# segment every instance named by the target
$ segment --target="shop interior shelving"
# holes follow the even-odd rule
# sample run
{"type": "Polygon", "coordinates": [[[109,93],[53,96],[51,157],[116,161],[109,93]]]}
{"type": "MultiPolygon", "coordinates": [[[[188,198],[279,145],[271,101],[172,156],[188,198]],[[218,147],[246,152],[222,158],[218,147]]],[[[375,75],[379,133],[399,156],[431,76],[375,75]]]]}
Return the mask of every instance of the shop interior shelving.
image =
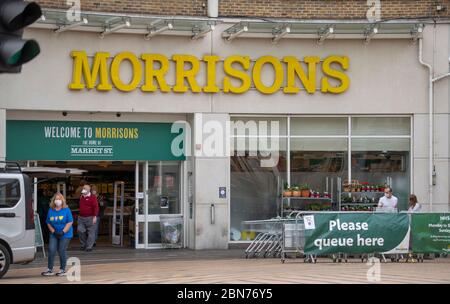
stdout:
{"type": "MultiPolygon", "coordinates": [[[[338,197],[342,181],[341,177],[326,177],[323,181],[322,188],[325,192],[322,193],[320,197],[285,196],[283,195],[284,191],[283,192],[284,188],[280,188],[279,196],[280,202],[280,208],[278,209],[281,213],[280,216],[285,217],[289,215],[292,211],[325,211],[338,210],[339,204],[338,206],[339,197],[338,197]],[[318,205],[314,207],[312,206],[308,207],[308,205],[313,205],[316,204],[318,205]],[[324,193],[328,193],[328,196],[324,196],[324,193]]],[[[282,181],[281,185],[286,185],[286,181],[282,181]]]]}
{"type": "Polygon", "coordinates": [[[343,207],[349,208],[351,210],[352,208],[361,209],[361,207],[369,207],[369,210],[373,210],[374,208],[378,206],[378,201],[380,197],[384,195],[384,192],[378,191],[346,191],[341,193],[339,199],[340,199],[339,204],[339,210],[343,211],[343,207]],[[342,198],[347,197],[353,200],[348,202],[342,200],[342,198]]]}
{"type": "Polygon", "coordinates": [[[297,211],[308,210],[306,209],[305,209],[307,204],[312,202],[316,202],[329,203],[330,205],[330,210],[331,210],[333,202],[332,198],[324,197],[302,197],[290,196],[288,197],[282,196],[281,213],[283,218],[293,211],[297,211]]]}

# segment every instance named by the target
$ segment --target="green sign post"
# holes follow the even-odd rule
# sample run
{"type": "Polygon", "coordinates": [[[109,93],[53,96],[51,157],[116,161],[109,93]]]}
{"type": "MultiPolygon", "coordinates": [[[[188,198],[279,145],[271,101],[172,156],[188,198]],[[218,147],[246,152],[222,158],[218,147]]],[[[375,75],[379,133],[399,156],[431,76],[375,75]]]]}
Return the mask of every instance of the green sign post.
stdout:
{"type": "Polygon", "coordinates": [[[450,250],[450,213],[425,213],[419,214],[412,214],[411,226],[412,236],[412,251],[415,253],[448,253],[450,250]]]}
{"type": "Polygon", "coordinates": [[[185,135],[181,124],[175,127],[172,134],[172,123],[142,123],[67,121],[30,121],[8,120],[6,124],[7,133],[6,144],[6,152],[7,160],[47,160],[51,161],[90,160],[120,160],[124,161],[131,160],[185,160],[182,144],[185,135]]]}
{"type": "Polygon", "coordinates": [[[401,213],[323,213],[305,216],[305,254],[312,254],[351,253],[357,254],[372,253],[382,253],[394,250],[402,244],[408,248],[409,242],[409,219],[407,214],[401,213]]]}

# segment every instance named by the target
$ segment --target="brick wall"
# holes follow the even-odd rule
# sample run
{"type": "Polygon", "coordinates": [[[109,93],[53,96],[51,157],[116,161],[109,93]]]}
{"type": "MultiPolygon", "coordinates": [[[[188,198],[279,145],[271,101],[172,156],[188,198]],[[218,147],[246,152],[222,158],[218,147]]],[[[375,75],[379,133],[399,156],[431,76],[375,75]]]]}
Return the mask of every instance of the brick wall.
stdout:
{"type": "MultiPolygon", "coordinates": [[[[219,0],[219,17],[257,17],[280,18],[316,19],[365,19],[369,8],[366,0],[219,0]]],[[[81,10],[91,11],[167,15],[203,16],[207,15],[207,0],[81,0],[81,10]]],[[[428,17],[449,18],[450,0],[381,0],[381,19],[428,17]],[[436,10],[436,5],[442,5],[445,9],[440,12],[436,10]]],[[[68,8],[65,0],[34,0],[47,8],[68,8]]]]}

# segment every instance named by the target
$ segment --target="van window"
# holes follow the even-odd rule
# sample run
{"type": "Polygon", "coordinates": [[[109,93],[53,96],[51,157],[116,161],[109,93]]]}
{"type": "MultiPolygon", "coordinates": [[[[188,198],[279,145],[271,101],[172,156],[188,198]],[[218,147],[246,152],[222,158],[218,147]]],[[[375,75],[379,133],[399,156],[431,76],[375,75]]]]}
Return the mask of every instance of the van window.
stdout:
{"type": "Polygon", "coordinates": [[[19,202],[20,198],[20,183],[18,179],[0,179],[0,209],[3,208],[11,208],[13,207],[19,202]]]}

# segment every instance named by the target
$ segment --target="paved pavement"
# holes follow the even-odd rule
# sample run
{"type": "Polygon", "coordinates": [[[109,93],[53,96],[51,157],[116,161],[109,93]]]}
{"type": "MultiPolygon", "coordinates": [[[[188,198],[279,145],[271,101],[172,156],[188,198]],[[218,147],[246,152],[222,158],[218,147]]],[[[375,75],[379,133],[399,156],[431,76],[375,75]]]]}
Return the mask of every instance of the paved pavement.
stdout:
{"type": "MultiPolygon", "coordinates": [[[[367,273],[370,269],[376,272],[376,268],[371,268],[357,259],[351,260],[347,263],[333,263],[326,259],[320,259],[317,264],[304,263],[302,259],[294,260],[289,260],[283,265],[279,259],[243,259],[243,249],[194,251],[190,250],[145,250],[106,248],[100,248],[93,252],[88,253],[70,250],[69,255],[81,258],[81,283],[237,283],[349,283],[370,283],[367,279],[367,273]]],[[[450,283],[450,258],[427,260],[423,263],[380,263],[380,283],[450,283]]],[[[45,267],[47,260],[40,258],[27,265],[14,265],[8,274],[1,280],[0,284],[16,283],[20,284],[37,283],[41,284],[54,283],[71,283],[66,278],[50,277],[41,277],[40,273],[45,267]]]]}

